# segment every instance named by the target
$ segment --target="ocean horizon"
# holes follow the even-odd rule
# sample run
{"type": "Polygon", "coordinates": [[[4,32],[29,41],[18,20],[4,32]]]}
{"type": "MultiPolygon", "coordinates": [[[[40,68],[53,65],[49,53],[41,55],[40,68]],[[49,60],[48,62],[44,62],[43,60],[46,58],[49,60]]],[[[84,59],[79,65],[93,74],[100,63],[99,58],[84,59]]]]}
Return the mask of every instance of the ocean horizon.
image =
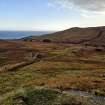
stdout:
{"type": "Polygon", "coordinates": [[[53,32],[49,31],[0,31],[0,39],[18,39],[30,36],[38,36],[51,33],[53,32]]]}

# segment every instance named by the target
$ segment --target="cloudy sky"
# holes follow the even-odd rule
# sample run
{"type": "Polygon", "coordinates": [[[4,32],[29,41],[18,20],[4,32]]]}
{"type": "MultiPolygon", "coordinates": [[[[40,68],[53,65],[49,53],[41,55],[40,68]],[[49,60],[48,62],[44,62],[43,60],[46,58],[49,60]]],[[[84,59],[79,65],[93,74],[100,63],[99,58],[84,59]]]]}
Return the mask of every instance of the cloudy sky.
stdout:
{"type": "Polygon", "coordinates": [[[37,31],[44,30],[61,30],[66,29],[72,27],[80,27],[101,26],[105,25],[105,0],[0,0],[0,30],[39,30],[37,31]]]}

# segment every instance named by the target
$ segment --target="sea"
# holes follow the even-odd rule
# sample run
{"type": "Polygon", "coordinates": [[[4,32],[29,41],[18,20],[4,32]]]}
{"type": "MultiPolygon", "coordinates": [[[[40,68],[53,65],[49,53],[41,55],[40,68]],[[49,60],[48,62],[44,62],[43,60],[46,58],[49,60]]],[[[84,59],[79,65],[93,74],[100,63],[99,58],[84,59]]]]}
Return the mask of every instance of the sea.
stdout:
{"type": "Polygon", "coordinates": [[[30,36],[38,36],[46,34],[52,33],[54,32],[48,31],[0,31],[0,39],[18,39],[30,36]]]}

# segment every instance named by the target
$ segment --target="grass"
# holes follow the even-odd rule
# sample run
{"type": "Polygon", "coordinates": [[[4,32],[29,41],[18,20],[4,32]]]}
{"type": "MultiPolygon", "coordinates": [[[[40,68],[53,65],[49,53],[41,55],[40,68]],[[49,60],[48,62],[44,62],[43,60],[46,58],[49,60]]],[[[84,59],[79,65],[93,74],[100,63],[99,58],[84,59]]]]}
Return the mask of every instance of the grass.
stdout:
{"type": "MultiPolygon", "coordinates": [[[[46,88],[47,89],[43,88],[29,88],[25,89],[20,89],[17,91],[12,92],[4,96],[4,98],[0,99],[0,105],[98,105],[97,101],[93,99],[91,98],[93,97],[82,97],[75,95],[64,93],[62,93],[57,90],[50,89],[46,88]]],[[[104,105],[105,103],[103,103],[99,105],[104,105]]]]}
{"type": "Polygon", "coordinates": [[[41,61],[41,62],[33,64],[29,66],[27,66],[21,69],[20,70],[7,72],[0,74],[0,94],[3,94],[10,91],[14,89],[14,90],[20,87],[38,86],[42,86],[52,88],[58,88],[62,87],[64,89],[72,88],[76,88],[81,90],[90,91],[97,89],[98,89],[104,93],[104,89],[105,83],[104,77],[102,77],[100,76],[104,73],[101,72],[104,72],[104,69],[94,70],[88,69],[85,65],[84,70],[82,66],[82,68],[77,69],[77,67],[75,68],[75,65],[78,65],[76,64],[75,63],[73,68],[70,67],[74,64],[72,64],[61,62],[50,62],[46,61],[46,62],[41,61]]]}
{"type": "MultiPolygon", "coordinates": [[[[69,89],[75,89],[92,92],[92,94],[105,96],[105,64],[105,58],[104,60],[105,54],[101,52],[97,52],[92,49],[92,50],[89,51],[85,50],[81,53],[79,52],[81,51],[76,49],[81,49],[80,45],[75,46],[73,45],[66,45],[48,44],[44,44],[33,42],[16,42],[18,45],[18,43],[26,46],[26,48],[35,50],[39,51],[41,55],[40,62],[37,62],[33,64],[20,68],[16,70],[4,72],[0,73],[0,95],[1,97],[9,93],[16,92],[12,94],[18,93],[16,91],[21,88],[27,88],[32,87],[34,88],[38,86],[40,87],[54,89],[60,89],[64,90],[69,89]],[[76,53],[73,53],[74,50],[76,50],[76,53]]],[[[60,102],[58,101],[63,102],[57,105],[77,105],[75,104],[68,104],[73,100],[77,100],[80,104],[79,98],[75,99],[75,96],[73,99],[66,95],[62,95],[56,98],[58,103],[60,102]],[[69,98],[64,98],[67,97],[69,98]]],[[[26,92],[29,97],[33,97],[33,99],[34,100],[29,99],[29,103],[28,104],[30,105],[31,101],[35,100],[37,96],[40,98],[40,95],[38,96],[39,93],[41,94],[45,94],[46,90],[40,93],[40,91],[39,90],[34,92],[38,95],[36,96],[33,96],[33,92],[30,91],[29,93],[26,92]]],[[[51,100],[46,96],[50,96],[48,95],[49,94],[53,94],[48,92],[49,93],[43,96],[49,99],[47,100],[51,100]]],[[[17,60],[18,58],[17,56],[15,57],[14,55],[14,60],[18,61],[17,60]]],[[[51,105],[53,104],[48,104],[45,102],[42,102],[46,104],[41,104],[44,105],[51,105]]],[[[11,104],[0,104],[3,105],[13,105],[11,104]]],[[[3,63],[7,64],[8,60],[4,62],[3,63]]],[[[51,99],[53,99],[53,95],[51,95],[51,99]]],[[[23,52],[19,55],[24,55],[23,52]]],[[[95,105],[93,104],[85,104],[88,105],[95,105]]],[[[11,55],[9,59],[12,59],[11,55]]],[[[14,51],[11,50],[12,54],[14,51]]],[[[18,62],[21,59],[19,58],[18,62]]],[[[21,105],[25,105],[23,104],[18,104],[21,105]]],[[[83,50],[84,46],[82,46],[83,50]]],[[[44,101],[45,100],[46,101],[46,99],[42,100],[44,101]]],[[[8,99],[6,102],[8,103],[8,99]]],[[[38,103],[34,103],[38,105],[38,103]]],[[[84,98],[82,101],[85,100],[84,98]]],[[[17,102],[16,105],[18,105],[17,102]]]]}
{"type": "Polygon", "coordinates": [[[17,92],[15,92],[15,91],[10,94],[6,96],[5,97],[5,98],[1,100],[0,105],[56,105],[57,98],[60,94],[59,92],[54,90],[48,89],[39,89],[27,88],[29,89],[20,90],[17,92]]]}

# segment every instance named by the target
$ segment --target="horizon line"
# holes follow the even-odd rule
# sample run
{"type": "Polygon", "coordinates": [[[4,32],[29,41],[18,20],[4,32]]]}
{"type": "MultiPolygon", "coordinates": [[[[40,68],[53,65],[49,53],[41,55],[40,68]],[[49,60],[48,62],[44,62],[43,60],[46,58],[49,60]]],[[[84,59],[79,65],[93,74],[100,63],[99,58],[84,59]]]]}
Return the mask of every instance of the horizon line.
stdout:
{"type": "Polygon", "coordinates": [[[35,29],[0,29],[0,31],[31,31],[44,32],[51,32],[62,31],[68,29],[77,27],[80,28],[87,28],[91,27],[89,28],[94,27],[105,27],[105,25],[99,25],[95,26],[73,26],[68,28],[62,29],[48,30],[50,29],[46,30],[41,29],[43,30],[41,30],[37,29],[39,30],[35,29]]]}
{"type": "Polygon", "coordinates": [[[1,31],[30,31],[43,32],[49,32],[60,31],[58,30],[20,30],[16,29],[18,30],[0,30],[1,31]]]}

